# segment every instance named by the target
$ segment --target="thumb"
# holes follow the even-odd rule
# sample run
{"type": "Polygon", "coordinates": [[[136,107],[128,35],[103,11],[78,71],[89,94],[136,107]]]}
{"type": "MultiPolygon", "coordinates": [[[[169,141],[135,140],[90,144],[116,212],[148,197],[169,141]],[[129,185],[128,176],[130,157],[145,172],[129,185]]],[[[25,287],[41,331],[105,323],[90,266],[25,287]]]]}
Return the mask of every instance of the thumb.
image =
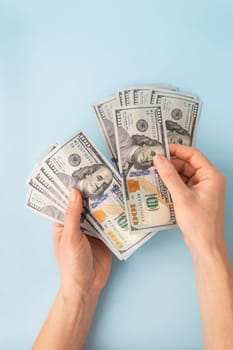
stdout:
{"type": "Polygon", "coordinates": [[[70,235],[74,234],[73,233],[77,234],[77,232],[80,232],[80,219],[83,208],[82,204],[82,200],[81,193],[75,189],[73,187],[70,192],[69,201],[65,216],[65,218],[64,227],[69,236],[70,235]]]}
{"type": "Polygon", "coordinates": [[[186,186],[180,177],[178,173],[172,163],[168,159],[163,156],[159,155],[158,155],[153,158],[153,162],[155,167],[158,171],[160,176],[167,187],[174,201],[176,201],[184,197],[188,190],[186,186]]]}

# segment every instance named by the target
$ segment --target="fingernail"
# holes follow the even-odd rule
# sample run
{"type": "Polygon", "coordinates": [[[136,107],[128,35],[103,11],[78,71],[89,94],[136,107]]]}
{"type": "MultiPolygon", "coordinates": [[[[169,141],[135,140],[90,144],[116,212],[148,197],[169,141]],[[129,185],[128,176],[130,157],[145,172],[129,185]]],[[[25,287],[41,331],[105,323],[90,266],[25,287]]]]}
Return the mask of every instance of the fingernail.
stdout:
{"type": "Polygon", "coordinates": [[[76,189],[74,188],[72,188],[70,192],[70,194],[69,198],[70,202],[77,202],[78,197],[78,193],[76,189]]]}
{"type": "Polygon", "coordinates": [[[164,162],[165,158],[163,156],[157,155],[153,158],[154,164],[156,166],[161,166],[164,162]]]}

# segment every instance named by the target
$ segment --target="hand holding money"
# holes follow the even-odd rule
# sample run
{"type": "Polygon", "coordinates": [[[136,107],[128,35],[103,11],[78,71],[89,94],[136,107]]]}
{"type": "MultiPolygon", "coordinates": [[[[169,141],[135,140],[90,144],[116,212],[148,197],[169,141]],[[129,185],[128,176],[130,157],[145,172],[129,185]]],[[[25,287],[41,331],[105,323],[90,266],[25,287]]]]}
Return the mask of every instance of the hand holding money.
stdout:
{"type": "Polygon", "coordinates": [[[26,202],[27,207],[63,225],[65,218],[65,212],[71,187],[81,190],[83,201],[83,211],[80,218],[81,231],[91,236],[101,239],[114,254],[120,259],[126,259],[156,233],[160,230],[174,227],[176,223],[174,207],[171,195],[153,164],[153,158],[157,153],[169,158],[168,143],[176,143],[190,146],[194,144],[201,104],[195,96],[178,92],[175,87],[163,85],[152,85],[119,90],[116,95],[98,102],[94,106],[97,120],[114,166],[105,158],[90,139],[81,131],[76,134],[61,145],[54,145],[37,164],[30,175],[27,183],[30,187],[26,202]]]}
{"type": "Polygon", "coordinates": [[[104,243],[98,239],[89,237],[80,231],[80,218],[82,211],[82,200],[80,192],[74,189],[72,189],[70,193],[69,201],[65,216],[64,226],[60,224],[54,224],[54,228],[53,232],[54,236],[54,243],[55,253],[61,273],[61,290],[64,297],[71,292],[78,290],[88,293],[92,290],[99,291],[103,288],[107,280],[110,271],[111,263],[111,253],[104,243]]]}
{"type": "Polygon", "coordinates": [[[224,202],[226,186],[226,182],[224,177],[209,161],[202,153],[192,148],[174,144],[170,146],[170,153],[174,158],[170,161],[161,156],[154,157],[154,164],[158,170],[161,177],[170,191],[173,199],[177,221],[182,232],[186,243],[192,253],[196,255],[207,249],[216,248],[217,241],[224,242],[224,202]]]}

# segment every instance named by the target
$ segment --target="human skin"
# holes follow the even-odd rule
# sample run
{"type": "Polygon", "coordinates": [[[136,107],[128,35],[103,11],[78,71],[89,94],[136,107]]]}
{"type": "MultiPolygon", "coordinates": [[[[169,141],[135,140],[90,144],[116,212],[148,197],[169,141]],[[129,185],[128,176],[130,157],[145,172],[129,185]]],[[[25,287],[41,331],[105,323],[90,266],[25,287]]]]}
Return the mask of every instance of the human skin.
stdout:
{"type": "Polygon", "coordinates": [[[89,175],[86,175],[84,179],[80,180],[79,186],[81,191],[85,197],[94,197],[98,198],[110,184],[112,180],[112,174],[109,168],[105,167],[101,167],[98,169],[93,173],[89,175]]]}
{"type": "Polygon", "coordinates": [[[192,148],[179,145],[170,145],[170,152],[173,159],[170,161],[162,156],[156,156],[154,159],[154,164],[163,180],[168,188],[173,198],[177,222],[183,234],[184,240],[192,255],[196,277],[201,313],[205,350],[228,350],[233,349],[233,283],[231,266],[227,252],[224,236],[224,208],[226,184],[225,177],[198,151],[192,148]]]}
{"type": "Polygon", "coordinates": [[[144,145],[140,147],[134,152],[133,158],[139,163],[143,166],[151,166],[152,160],[155,155],[160,154],[164,154],[164,150],[162,146],[163,145],[157,144],[159,145],[151,146],[144,145]]]}
{"type": "Polygon", "coordinates": [[[191,144],[191,137],[188,135],[183,135],[179,134],[176,130],[168,130],[167,128],[167,137],[169,144],[181,144],[185,146],[190,146],[191,144]]]}
{"type": "MultiPolygon", "coordinates": [[[[170,145],[170,152],[174,158],[170,161],[159,155],[154,158],[154,164],[171,193],[174,203],[177,221],[187,245],[192,255],[197,282],[202,319],[205,350],[233,350],[233,289],[231,269],[224,238],[224,205],[226,182],[224,176],[198,151],[192,148],[179,145],[170,145]]],[[[54,228],[54,247],[61,274],[61,285],[57,296],[45,323],[35,343],[33,350],[81,350],[85,342],[101,291],[105,284],[109,275],[111,263],[111,255],[108,249],[102,242],[93,238],[88,238],[80,232],[79,221],[82,208],[80,192],[72,189],[64,226],[56,224],[54,228]]]]}
{"type": "Polygon", "coordinates": [[[101,292],[109,276],[111,265],[111,253],[107,247],[99,240],[85,235],[80,231],[80,217],[82,210],[82,199],[79,191],[72,188],[70,195],[70,199],[66,214],[64,226],[56,223],[53,230],[55,255],[60,269],[61,279],[60,288],[47,318],[33,346],[33,350],[78,350],[82,349],[89,330],[98,300],[101,292]]]}

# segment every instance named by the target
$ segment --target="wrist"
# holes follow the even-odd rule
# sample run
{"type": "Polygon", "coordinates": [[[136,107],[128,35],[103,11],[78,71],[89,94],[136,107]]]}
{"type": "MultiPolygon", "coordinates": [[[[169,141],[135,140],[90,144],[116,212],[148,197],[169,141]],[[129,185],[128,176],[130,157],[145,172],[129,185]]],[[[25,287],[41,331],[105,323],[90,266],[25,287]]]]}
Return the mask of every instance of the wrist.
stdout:
{"type": "Polygon", "coordinates": [[[231,265],[226,246],[223,236],[222,235],[222,239],[217,240],[213,242],[203,241],[199,241],[199,245],[195,245],[189,246],[189,248],[194,264],[194,265],[205,264],[211,264],[217,261],[219,262],[221,261],[227,268],[231,269],[231,265]]]}
{"type": "Polygon", "coordinates": [[[90,302],[90,300],[97,300],[98,302],[98,299],[101,293],[101,289],[88,288],[88,289],[78,285],[72,286],[61,285],[58,293],[62,298],[65,302],[70,302],[75,303],[77,300],[79,303],[80,299],[83,303],[90,302]]]}
{"type": "Polygon", "coordinates": [[[54,349],[83,349],[84,344],[94,315],[100,294],[100,290],[88,290],[81,288],[77,288],[74,290],[69,290],[65,289],[62,285],[58,292],[56,299],[56,307],[59,311],[60,318],[55,318],[56,323],[58,323],[59,335],[66,335],[61,337],[58,342],[59,346],[54,347],[54,349]]]}
{"type": "Polygon", "coordinates": [[[201,256],[206,254],[209,255],[217,251],[221,254],[226,254],[226,245],[224,237],[224,232],[223,228],[212,227],[210,225],[207,227],[203,227],[191,232],[182,232],[183,234],[184,240],[190,252],[193,257],[197,256],[201,256]]]}

